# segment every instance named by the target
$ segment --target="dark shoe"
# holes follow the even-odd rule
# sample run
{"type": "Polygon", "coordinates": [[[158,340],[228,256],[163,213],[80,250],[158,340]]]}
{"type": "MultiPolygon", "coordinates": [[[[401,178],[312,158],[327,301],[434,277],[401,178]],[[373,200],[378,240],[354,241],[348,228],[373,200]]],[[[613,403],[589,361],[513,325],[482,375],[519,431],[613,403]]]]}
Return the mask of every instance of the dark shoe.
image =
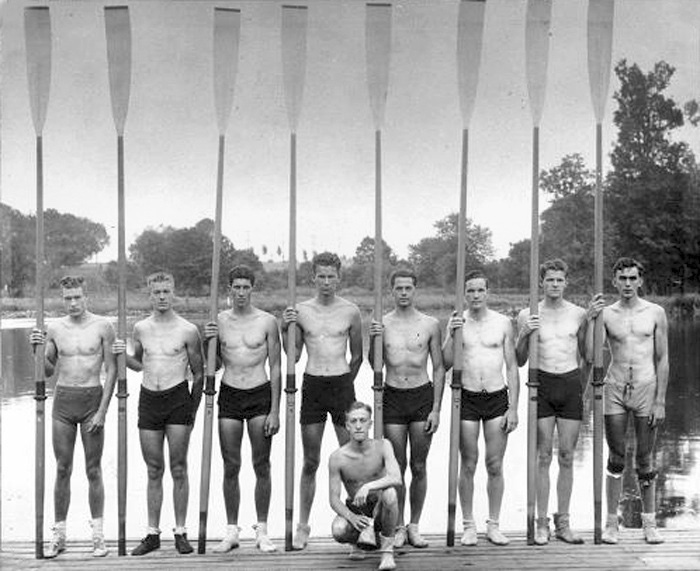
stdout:
{"type": "Polygon", "coordinates": [[[176,551],[181,554],[189,554],[193,552],[193,548],[188,541],[186,532],[182,534],[174,534],[176,551]]]}
{"type": "Polygon", "coordinates": [[[131,556],[139,556],[144,555],[153,551],[160,548],[160,536],[157,534],[148,534],[141,542],[138,546],[131,551],[131,556]]]}

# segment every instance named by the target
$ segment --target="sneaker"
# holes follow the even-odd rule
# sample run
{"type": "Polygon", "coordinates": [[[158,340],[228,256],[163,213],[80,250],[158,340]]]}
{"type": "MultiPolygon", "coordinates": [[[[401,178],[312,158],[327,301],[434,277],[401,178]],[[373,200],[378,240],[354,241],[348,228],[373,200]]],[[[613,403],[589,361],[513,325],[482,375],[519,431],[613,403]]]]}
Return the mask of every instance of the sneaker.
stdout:
{"type": "Polygon", "coordinates": [[[397,526],[395,531],[394,540],[394,547],[397,548],[403,547],[406,544],[407,538],[406,526],[397,526]]]}
{"type": "Polygon", "coordinates": [[[617,514],[608,514],[605,528],[602,533],[601,541],[606,544],[618,544],[619,529],[618,520],[617,514]]]}
{"type": "Polygon", "coordinates": [[[145,538],[141,540],[140,544],[130,552],[132,556],[141,556],[151,552],[160,548],[160,536],[157,534],[147,534],[145,538]]]}
{"type": "Polygon", "coordinates": [[[427,548],[429,544],[420,534],[418,524],[409,524],[407,527],[407,535],[408,541],[413,547],[418,548],[427,548]]]}
{"type": "Polygon", "coordinates": [[[181,534],[174,534],[175,546],[176,550],[181,554],[189,554],[193,552],[193,548],[189,542],[187,538],[187,533],[181,534]]]}
{"type": "Polygon", "coordinates": [[[464,522],[464,529],[462,537],[460,543],[465,546],[472,546],[477,545],[478,540],[476,527],[474,521],[464,522]]]}
{"type": "Polygon", "coordinates": [[[267,533],[267,528],[266,524],[258,524],[255,526],[253,526],[256,532],[256,546],[261,552],[265,553],[269,553],[277,551],[277,548],[274,544],[269,537],[267,533]]]}
{"type": "Polygon", "coordinates": [[[297,525],[297,529],[293,539],[292,546],[292,550],[302,550],[307,547],[310,530],[310,525],[300,523],[297,525]]]}
{"type": "Polygon", "coordinates": [[[66,547],[66,539],[65,534],[59,532],[57,528],[53,527],[53,536],[51,541],[47,549],[44,554],[44,558],[54,558],[65,551],[66,547]]]}
{"type": "Polygon", "coordinates": [[[498,522],[493,520],[487,520],[487,539],[492,543],[500,546],[504,546],[509,544],[509,539],[500,531],[498,522]]]}
{"type": "Polygon", "coordinates": [[[93,544],[93,548],[92,557],[105,557],[109,552],[105,545],[104,534],[97,534],[93,536],[92,540],[93,544]]]}
{"type": "MultiPolygon", "coordinates": [[[[377,540],[375,528],[374,524],[374,520],[370,517],[370,523],[361,531],[357,540],[357,545],[360,549],[369,550],[373,550],[377,549],[377,540]]],[[[393,537],[392,539],[392,547],[393,545],[393,537]]]]}
{"type": "Polygon", "coordinates": [[[642,513],[642,518],[644,537],[647,544],[657,544],[664,543],[664,539],[660,534],[657,527],[654,513],[642,513]]]}
{"type": "Polygon", "coordinates": [[[215,553],[225,553],[239,547],[239,534],[240,528],[237,526],[232,526],[232,528],[229,528],[226,535],[217,546],[214,547],[212,551],[215,553]]]}
{"type": "Polygon", "coordinates": [[[535,545],[544,545],[548,544],[550,538],[549,519],[548,517],[540,517],[542,518],[537,518],[536,525],[534,541],[535,545]]]}

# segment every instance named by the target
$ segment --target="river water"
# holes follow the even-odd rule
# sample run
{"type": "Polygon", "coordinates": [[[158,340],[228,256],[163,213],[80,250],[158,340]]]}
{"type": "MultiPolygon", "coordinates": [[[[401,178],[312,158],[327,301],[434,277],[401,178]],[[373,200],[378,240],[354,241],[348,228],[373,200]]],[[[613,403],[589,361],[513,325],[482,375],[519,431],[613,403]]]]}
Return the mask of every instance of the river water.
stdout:
{"type": "MultiPolygon", "coordinates": [[[[657,439],[657,500],[660,525],[670,528],[700,527],[700,321],[672,321],[669,334],[670,378],[667,400],[667,419],[657,439]]],[[[2,540],[32,540],[34,532],[34,467],[35,411],[32,358],[27,339],[29,323],[17,320],[2,321],[2,540]]],[[[502,529],[526,531],[526,369],[521,369],[520,427],[511,435],[505,459],[506,486],[501,517],[502,529]]],[[[146,522],[146,469],[140,453],[136,423],[140,375],[129,371],[128,426],[128,473],[127,538],[137,539],[144,533],[146,522]]],[[[434,438],[428,462],[429,485],[421,526],[424,531],[442,533],[446,530],[449,435],[449,389],[445,390],[441,426],[434,438]]],[[[575,481],[571,507],[573,527],[584,530],[593,528],[592,424],[590,414],[584,420],[575,459],[575,481]]],[[[105,533],[111,539],[117,538],[117,404],[114,398],[108,413],[103,468],[106,492],[105,533]]],[[[87,489],[82,448],[77,440],[72,483],[72,498],[68,520],[68,537],[89,539],[87,489]]],[[[282,402],[281,433],[275,437],[272,448],[273,488],[269,524],[272,537],[284,536],[284,406],[282,402]]],[[[315,501],[311,518],[312,534],[329,535],[333,514],[328,504],[326,459],[337,444],[332,429],[326,428],[315,501]]],[[[198,522],[203,413],[201,408],[193,431],[189,454],[190,498],[188,521],[191,538],[197,535],[198,522]]],[[[221,537],[226,523],[221,489],[222,463],[218,450],[218,435],[215,427],[212,460],[208,536],[221,537]]],[[[243,527],[242,537],[252,537],[255,518],[253,499],[254,480],[248,443],[244,437],[239,526],[243,527]]],[[[638,526],[640,503],[633,470],[628,462],[621,512],[627,525],[638,526]]],[[[47,422],[45,517],[47,534],[53,519],[52,490],[55,467],[51,446],[50,421],[47,422]]],[[[475,485],[475,515],[480,531],[487,516],[486,481],[482,449],[475,485]]],[[[171,482],[166,470],[161,526],[167,538],[174,523],[171,496],[171,482]]],[[[355,383],[358,399],[372,403],[372,370],[365,362],[355,383]]],[[[297,482],[302,459],[299,429],[295,422],[297,440],[295,478],[297,482]]],[[[552,495],[549,506],[556,509],[555,482],[557,468],[555,459],[552,465],[552,495]]],[[[51,419],[52,398],[46,400],[46,418],[51,419]]],[[[53,383],[48,380],[48,393],[52,395],[53,383]]],[[[456,529],[461,529],[459,508],[456,529]]],[[[298,513],[298,491],[294,512],[298,513]]],[[[303,363],[297,369],[300,380],[303,363]]],[[[628,461],[634,450],[630,447],[628,461]]]]}

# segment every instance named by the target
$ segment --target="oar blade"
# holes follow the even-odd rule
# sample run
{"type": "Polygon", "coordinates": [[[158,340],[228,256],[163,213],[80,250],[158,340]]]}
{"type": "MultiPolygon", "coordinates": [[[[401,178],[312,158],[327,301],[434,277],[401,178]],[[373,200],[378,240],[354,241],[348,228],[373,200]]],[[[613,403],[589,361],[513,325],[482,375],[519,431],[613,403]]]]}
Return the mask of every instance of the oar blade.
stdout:
{"type": "Polygon", "coordinates": [[[605,111],[605,106],[609,88],[612,48],[614,9],[614,0],[589,0],[588,15],[588,68],[590,89],[596,122],[602,123],[605,111]]]}
{"type": "Polygon", "coordinates": [[[306,69],[307,31],[308,10],[306,6],[296,6],[282,5],[281,37],[283,76],[285,98],[290,128],[292,132],[296,132],[301,110],[306,69]]]}
{"type": "Polygon", "coordinates": [[[485,12],[485,0],[461,0],[458,16],[457,57],[457,65],[460,105],[464,128],[467,128],[472,116],[475,103],[481,57],[485,12]]]}
{"type": "Polygon", "coordinates": [[[214,8],[213,46],[213,63],[214,97],[219,134],[224,135],[226,131],[234,97],[235,78],[237,73],[240,35],[240,11],[236,9],[222,8],[214,8]]]}
{"type": "Polygon", "coordinates": [[[41,135],[44,126],[47,110],[50,89],[51,75],[51,28],[49,8],[44,6],[25,7],[24,16],[25,44],[26,50],[28,87],[32,119],[37,136],[41,135]]]}
{"type": "Polygon", "coordinates": [[[375,130],[380,130],[384,120],[384,114],[387,95],[390,64],[391,38],[391,15],[392,5],[387,3],[367,3],[366,8],[366,51],[367,75],[370,103],[372,111],[375,130]]]}
{"type": "Polygon", "coordinates": [[[128,6],[107,6],[104,10],[108,67],[110,92],[114,122],[118,135],[123,135],[129,102],[131,81],[131,30],[128,6]]]}
{"type": "Polygon", "coordinates": [[[552,4],[551,0],[528,0],[526,15],[526,28],[525,35],[527,83],[531,113],[534,125],[539,126],[543,112],[546,88],[549,47],[549,39],[551,23],[551,12],[552,4]]]}

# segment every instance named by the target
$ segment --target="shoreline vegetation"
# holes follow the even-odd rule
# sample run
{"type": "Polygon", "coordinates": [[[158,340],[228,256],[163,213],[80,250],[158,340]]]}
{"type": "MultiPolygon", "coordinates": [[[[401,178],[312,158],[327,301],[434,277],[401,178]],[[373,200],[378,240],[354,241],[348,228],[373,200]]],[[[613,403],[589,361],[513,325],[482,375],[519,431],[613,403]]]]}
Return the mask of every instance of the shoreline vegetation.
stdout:
{"type": "MultiPolygon", "coordinates": [[[[439,288],[423,288],[416,294],[416,308],[445,321],[454,309],[454,294],[439,288]]],[[[665,296],[646,296],[649,300],[662,306],[671,317],[700,317],[700,293],[690,293],[665,296]]],[[[519,311],[529,305],[529,296],[527,292],[502,292],[491,290],[489,306],[496,311],[515,319],[519,311]]],[[[209,318],[209,296],[177,296],[175,307],[176,311],[190,320],[203,323],[209,318]]],[[[253,302],[256,306],[278,317],[287,306],[287,289],[261,290],[254,293],[253,302]]],[[[1,301],[2,319],[34,318],[35,314],[35,298],[16,298],[4,297],[1,301]]],[[[337,294],[357,304],[364,318],[369,319],[374,306],[373,291],[352,287],[339,290],[337,294]]],[[[117,299],[116,291],[113,295],[97,294],[89,295],[88,307],[93,313],[117,317],[117,299]]],[[[152,310],[146,293],[130,291],[127,295],[127,314],[129,318],[142,317],[152,310]]],[[[57,317],[65,314],[59,290],[50,290],[45,299],[45,317],[57,317]]],[[[585,308],[590,296],[585,294],[573,294],[566,297],[572,302],[585,308]]],[[[312,297],[315,291],[309,287],[300,287],[297,291],[298,301],[312,297]]],[[[388,291],[384,297],[384,306],[387,312],[394,306],[388,291]]],[[[221,296],[219,302],[220,311],[229,307],[226,296],[221,296]]],[[[614,296],[605,294],[611,302],[614,296]]]]}

